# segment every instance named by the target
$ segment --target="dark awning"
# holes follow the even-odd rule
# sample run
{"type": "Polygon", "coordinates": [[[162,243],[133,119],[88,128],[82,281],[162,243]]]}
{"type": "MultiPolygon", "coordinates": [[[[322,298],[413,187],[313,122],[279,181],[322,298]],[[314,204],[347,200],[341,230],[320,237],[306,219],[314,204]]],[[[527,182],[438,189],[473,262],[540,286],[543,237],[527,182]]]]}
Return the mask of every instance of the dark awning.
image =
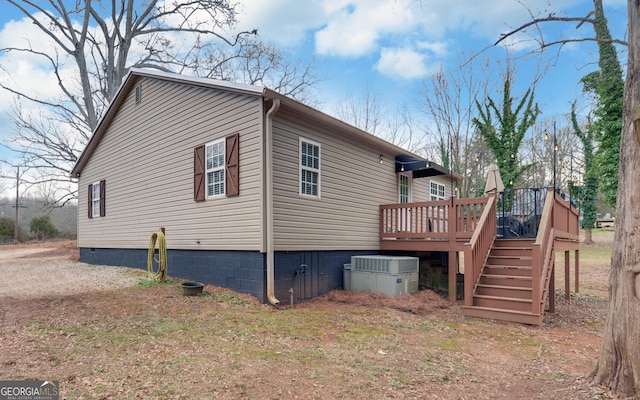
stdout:
{"type": "MultiPolygon", "coordinates": [[[[447,169],[433,162],[425,160],[421,160],[404,156],[397,156],[395,159],[395,172],[412,172],[413,178],[432,177],[430,176],[450,175],[450,171],[447,169]]],[[[458,178],[454,173],[454,179],[458,178]]]]}

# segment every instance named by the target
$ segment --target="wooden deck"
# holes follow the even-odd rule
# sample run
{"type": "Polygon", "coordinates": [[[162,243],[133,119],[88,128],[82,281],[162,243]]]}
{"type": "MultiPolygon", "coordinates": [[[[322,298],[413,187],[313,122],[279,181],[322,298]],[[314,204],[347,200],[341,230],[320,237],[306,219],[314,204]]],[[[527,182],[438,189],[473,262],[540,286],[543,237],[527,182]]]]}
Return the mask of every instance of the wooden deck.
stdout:
{"type": "MultiPolygon", "coordinates": [[[[487,280],[487,263],[496,244],[497,196],[493,195],[484,198],[458,199],[418,203],[380,205],[380,249],[391,251],[430,252],[447,252],[449,256],[449,299],[455,302],[459,256],[464,255],[464,299],[465,314],[469,316],[493,318],[536,325],[541,325],[547,297],[551,313],[555,308],[555,287],[554,276],[555,252],[565,251],[565,294],[569,297],[569,251],[575,251],[575,291],[579,292],[579,212],[549,188],[547,193],[537,235],[522,252],[528,260],[527,273],[531,287],[514,289],[502,285],[478,284],[487,280]],[[516,297],[502,296],[506,293],[525,293],[530,293],[528,301],[516,297]],[[488,292],[495,285],[495,293],[488,292]],[[503,304],[501,308],[495,304],[503,304]]],[[[510,269],[510,265],[504,265],[501,269],[510,269]]]]}
{"type": "Polygon", "coordinates": [[[415,203],[408,203],[380,205],[380,250],[440,251],[463,251],[465,243],[470,240],[478,224],[480,218],[489,198],[460,199],[453,198],[449,200],[415,203]]]}

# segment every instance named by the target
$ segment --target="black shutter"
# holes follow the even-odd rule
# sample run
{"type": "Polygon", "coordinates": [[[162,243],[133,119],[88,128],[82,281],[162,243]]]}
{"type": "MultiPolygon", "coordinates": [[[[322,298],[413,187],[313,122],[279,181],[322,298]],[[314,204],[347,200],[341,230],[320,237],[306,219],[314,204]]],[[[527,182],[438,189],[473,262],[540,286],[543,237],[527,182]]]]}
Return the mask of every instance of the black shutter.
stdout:
{"type": "Polygon", "coordinates": [[[101,179],[100,184],[100,217],[104,217],[106,214],[106,181],[101,179]]]}
{"type": "Polygon", "coordinates": [[[225,164],[225,190],[227,196],[235,196],[239,195],[239,133],[234,134],[226,137],[225,146],[225,153],[226,157],[225,164]]]}
{"type": "Polygon", "coordinates": [[[89,185],[88,186],[88,217],[90,220],[93,216],[92,209],[93,209],[92,204],[92,195],[93,185],[91,184],[89,185]]]}
{"type": "Polygon", "coordinates": [[[205,201],[205,145],[201,145],[194,149],[194,201],[205,201]]]}

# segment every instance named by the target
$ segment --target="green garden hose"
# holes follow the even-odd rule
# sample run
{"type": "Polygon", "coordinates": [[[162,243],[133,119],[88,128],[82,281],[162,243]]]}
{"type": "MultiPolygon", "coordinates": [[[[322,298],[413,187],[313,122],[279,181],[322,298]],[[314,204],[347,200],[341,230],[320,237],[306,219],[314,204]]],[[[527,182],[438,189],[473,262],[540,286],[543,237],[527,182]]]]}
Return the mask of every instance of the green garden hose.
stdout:
{"type": "Polygon", "coordinates": [[[148,272],[151,279],[161,282],[165,280],[167,273],[167,252],[165,235],[160,231],[151,235],[148,253],[148,272]],[[156,241],[158,242],[158,258],[153,257],[155,256],[156,241]],[[158,266],[157,271],[155,271],[153,264],[155,260],[158,266]]]}

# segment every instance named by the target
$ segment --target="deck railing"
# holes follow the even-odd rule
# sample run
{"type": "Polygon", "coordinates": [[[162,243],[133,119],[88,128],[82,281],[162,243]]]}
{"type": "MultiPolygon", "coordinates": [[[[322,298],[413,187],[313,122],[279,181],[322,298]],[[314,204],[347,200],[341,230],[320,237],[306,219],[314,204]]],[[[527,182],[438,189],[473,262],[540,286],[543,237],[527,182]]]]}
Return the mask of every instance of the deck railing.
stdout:
{"type": "Polygon", "coordinates": [[[490,195],[486,206],[477,225],[479,229],[476,229],[468,243],[464,245],[464,265],[465,271],[464,275],[465,305],[471,306],[473,302],[473,294],[483,268],[491,248],[496,237],[496,209],[495,205],[496,199],[496,195],[490,195]]]}
{"type": "Polygon", "coordinates": [[[389,204],[380,206],[380,240],[401,239],[426,240],[465,240],[471,238],[483,211],[487,204],[488,198],[452,199],[426,202],[389,204]]]}
{"type": "Polygon", "coordinates": [[[533,246],[532,259],[532,275],[533,279],[532,296],[532,313],[541,315],[541,308],[544,303],[547,292],[547,285],[554,266],[555,259],[554,244],[557,240],[564,241],[579,242],[579,211],[549,187],[546,198],[539,229],[533,246]]]}
{"type": "Polygon", "coordinates": [[[555,201],[554,216],[553,224],[555,229],[555,235],[556,239],[564,240],[579,241],[579,210],[574,207],[571,203],[562,198],[559,194],[555,194],[554,199],[555,201]]]}
{"type": "Polygon", "coordinates": [[[554,214],[556,210],[556,201],[554,197],[553,189],[550,188],[547,193],[544,208],[542,214],[537,236],[532,248],[532,313],[537,315],[541,314],[542,300],[542,295],[545,287],[546,277],[553,266],[554,256],[553,247],[554,237],[554,214]]]}

